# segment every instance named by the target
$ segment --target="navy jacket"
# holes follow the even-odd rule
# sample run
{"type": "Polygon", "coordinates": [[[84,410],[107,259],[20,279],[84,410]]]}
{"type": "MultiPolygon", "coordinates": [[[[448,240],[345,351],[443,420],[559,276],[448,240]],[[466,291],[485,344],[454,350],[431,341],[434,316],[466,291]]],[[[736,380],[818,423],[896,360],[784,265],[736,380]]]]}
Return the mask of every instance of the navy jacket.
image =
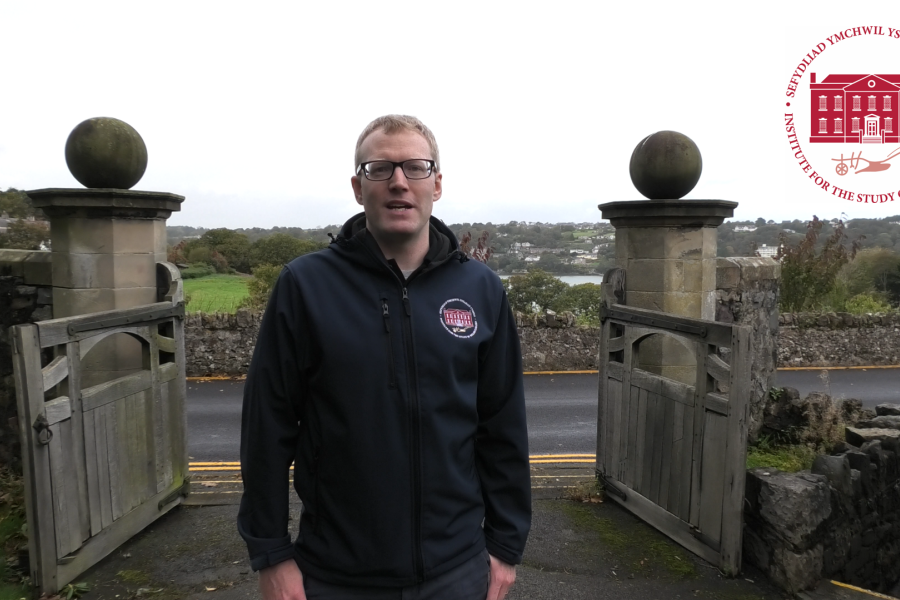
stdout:
{"type": "Polygon", "coordinates": [[[515,322],[499,277],[483,264],[468,260],[458,249],[455,237],[440,221],[431,218],[429,251],[422,266],[406,280],[393,261],[387,261],[365,229],[362,213],[347,222],[328,249],[294,259],[281,273],[265,313],[244,390],[241,457],[244,490],[237,523],[255,571],[294,557],[303,572],[327,582],[344,585],[405,586],[419,583],[458,566],[484,549],[510,564],[520,563],[531,521],[530,484],[521,356],[515,322]],[[294,463],[294,487],[304,504],[299,533],[293,545],[288,532],[288,469],[294,463]]]}

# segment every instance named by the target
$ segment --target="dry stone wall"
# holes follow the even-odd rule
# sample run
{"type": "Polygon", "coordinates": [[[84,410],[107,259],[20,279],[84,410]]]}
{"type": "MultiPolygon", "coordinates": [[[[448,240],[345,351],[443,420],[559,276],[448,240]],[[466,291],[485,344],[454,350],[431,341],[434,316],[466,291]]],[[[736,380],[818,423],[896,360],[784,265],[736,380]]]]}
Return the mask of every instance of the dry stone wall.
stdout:
{"type": "Polygon", "coordinates": [[[12,350],[10,343],[10,328],[15,325],[35,322],[52,318],[52,289],[50,285],[50,253],[18,250],[0,250],[0,464],[11,466],[15,471],[21,471],[21,456],[19,442],[16,394],[13,375],[12,350]]]}
{"type": "Polygon", "coordinates": [[[745,502],[744,559],[761,569],[784,589],[793,593],[812,588],[822,579],[833,579],[876,591],[887,592],[900,580],[900,405],[879,405],[876,410],[879,416],[846,429],[846,443],[832,455],[816,457],[811,471],[788,474],[764,467],[748,471],[745,502]]]}
{"type": "Polygon", "coordinates": [[[808,313],[787,313],[780,316],[777,355],[779,366],[792,367],[848,366],[867,365],[900,365],[900,314],[854,315],[843,313],[814,314],[808,313]]]}

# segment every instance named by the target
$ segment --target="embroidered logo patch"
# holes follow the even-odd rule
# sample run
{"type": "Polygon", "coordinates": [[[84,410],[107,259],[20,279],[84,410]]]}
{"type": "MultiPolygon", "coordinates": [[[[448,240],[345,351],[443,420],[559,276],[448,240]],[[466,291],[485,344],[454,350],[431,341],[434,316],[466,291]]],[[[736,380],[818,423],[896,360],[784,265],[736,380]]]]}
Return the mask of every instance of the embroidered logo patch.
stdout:
{"type": "Polygon", "coordinates": [[[441,322],[447,331],[456,337],[464,339],[472,337],[477,330],[477,321],[474,309],[468,303],[458,297],[447,301],[440,307],[439,314],[441,322]]]}

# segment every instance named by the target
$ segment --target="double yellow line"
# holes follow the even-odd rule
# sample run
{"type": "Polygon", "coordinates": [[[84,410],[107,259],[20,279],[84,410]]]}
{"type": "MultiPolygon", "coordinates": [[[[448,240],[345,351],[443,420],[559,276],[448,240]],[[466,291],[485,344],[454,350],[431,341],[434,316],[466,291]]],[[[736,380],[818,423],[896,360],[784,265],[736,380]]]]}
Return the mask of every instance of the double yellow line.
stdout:
{"type": "MultiPolygon", "coordinates": [[[[530,464],[554,464],[593,463],[597,460],[594,454],[541,454],[529,456],[530,464]]],[[[240,471],[240,462],[234,462],[217,461],[213,462],[189,462],[189,470],[192,472],[207,472],[240,471]]]]}

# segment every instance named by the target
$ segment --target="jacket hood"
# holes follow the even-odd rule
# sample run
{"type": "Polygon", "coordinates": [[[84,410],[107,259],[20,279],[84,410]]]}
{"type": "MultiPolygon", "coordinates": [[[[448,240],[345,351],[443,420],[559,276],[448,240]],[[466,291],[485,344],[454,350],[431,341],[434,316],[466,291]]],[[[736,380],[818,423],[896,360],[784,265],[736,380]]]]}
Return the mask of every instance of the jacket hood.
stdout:
{"type": "MultiPolygon", "coordinates": [[[[367,232],[365,213],[361,212],[347,220],[336,237],[332,236],[332,241],[328,248],[338,251],[350,260],[366,262],[372,265],[378,263],[392,269],[397,265],[393,260],[389,261],[385,258],[380,248],[372,236],[367,232]]],[[[453,258],[465,263],[469,259],[460,249],[456,237],[441,220],[431,216],[429,222],[429,248],[420,271],[426,271],[453,258]]]]}

